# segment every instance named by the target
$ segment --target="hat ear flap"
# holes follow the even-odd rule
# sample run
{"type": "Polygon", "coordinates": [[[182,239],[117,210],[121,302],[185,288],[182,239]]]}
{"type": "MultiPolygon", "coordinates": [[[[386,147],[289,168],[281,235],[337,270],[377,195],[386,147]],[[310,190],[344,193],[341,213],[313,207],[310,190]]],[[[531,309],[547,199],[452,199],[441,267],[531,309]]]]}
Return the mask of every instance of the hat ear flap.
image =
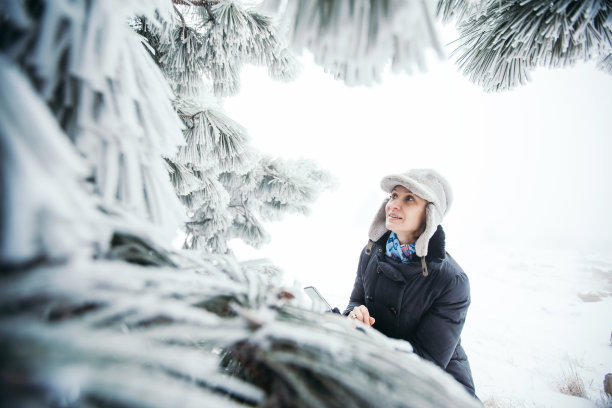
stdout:
{"type": "Polygon", "coordinates": [[[383,236],[387,231],[386,226],[386,213],[385,209],[388,199],[384,199],[382,204],[375,217],[370,227],[368,235],[370,240],[375,242],[383,236]]]}
{"type": "Polygon", "coordinates": [[[430,238],[434,235],[441,220],[438,212],[434,204],[428,203],[426,207],[426,215],[425,219],[426,224],[424,232],[420,236],[416,241],[415,246],[415,250],[416,254],[420,257],[425,257],[428,252],[428,246],[430,238]]]}

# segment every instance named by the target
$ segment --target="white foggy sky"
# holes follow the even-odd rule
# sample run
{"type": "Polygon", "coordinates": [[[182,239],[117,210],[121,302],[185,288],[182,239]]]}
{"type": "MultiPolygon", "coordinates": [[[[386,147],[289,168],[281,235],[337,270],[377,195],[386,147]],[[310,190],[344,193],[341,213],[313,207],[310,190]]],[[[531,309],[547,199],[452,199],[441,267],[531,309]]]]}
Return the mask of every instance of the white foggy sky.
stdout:
{"type": "Polygon", "coordinates": [[[582,253],[609,254],[612,241],[610,210],[612,206],[610,119],[612,104],[612,77],[595,69],[593,64],[580,63],[575,67],[555,70],[540,69],[533,74],[531,82],[512,91],[500,93],[485,93],[460,73],[452,61],[431,60],[427,72],[408,75],[385,74],[381,84],[369,87],[348,87],[302,56],[302,72],[295,82],[284,83],[271,80],[264,69],[250,67],[244,70],[240,95],[225,100],[224,107],[229,115],[247,128],[255,147],[262,152],[287,158],[311,158],[336,177],[338,188],[320,197],[309,217],[289,216],[279,223],[267,224],[273,241],[259,252],[239,244],[233,245],[240,258],[266,257],[302,282],[322,286],[331,274],[343,286],[351,287],[360,250],[367,241],[368,227],[385,194],[379,189],[379,181],[384,175],[417,167],[434,167],[449,180],[454,191],[455,201],[443,224],[447,233],[447,249],[457,258],[452,247],[478,246],[481,241],[533,247],[564,247],[582,253]]]}

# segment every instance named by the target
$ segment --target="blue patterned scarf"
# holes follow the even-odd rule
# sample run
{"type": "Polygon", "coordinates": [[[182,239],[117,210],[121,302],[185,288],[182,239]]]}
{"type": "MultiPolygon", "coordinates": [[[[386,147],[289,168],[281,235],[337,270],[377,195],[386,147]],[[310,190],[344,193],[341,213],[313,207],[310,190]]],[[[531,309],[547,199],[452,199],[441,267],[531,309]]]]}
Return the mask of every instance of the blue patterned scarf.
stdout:
{"type": "Polygon", "coordinates": [[[415,243],[401,245],[395,233],[391,232],[388,239],[386,246],[386,255],[392,259],[399,262],[403,263],[407,263],[411,261],[416,255],[415,248],[415,243]]]}

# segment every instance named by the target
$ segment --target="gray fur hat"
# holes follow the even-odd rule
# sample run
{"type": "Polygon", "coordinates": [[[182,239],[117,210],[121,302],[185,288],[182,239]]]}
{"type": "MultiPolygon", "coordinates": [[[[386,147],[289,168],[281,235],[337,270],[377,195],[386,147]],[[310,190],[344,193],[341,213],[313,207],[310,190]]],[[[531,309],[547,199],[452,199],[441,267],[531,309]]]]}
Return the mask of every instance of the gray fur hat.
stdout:
{"type": "MultiPolygon", "coordinates": [[[[413,169],[401,174],[388,175],[381,180],[381,188],[390,194],[396,186],[400,185],[408,189],[413,193],[427,201],[426,212],[426,226],[424,231],[417,240],[415,244],[416,253],[419,257],[423,257],[427,255],[429,241],[435,232],[438,226],[449,209],[453,199],[452,191],[447,180],[434,170],[430,169],[413,169]]],[[[375,241],[379,239],[387,232],[385,208],[388,198],[383,201],[383,202],[371,225],[368,235],[370,240],[375,241]]]]}

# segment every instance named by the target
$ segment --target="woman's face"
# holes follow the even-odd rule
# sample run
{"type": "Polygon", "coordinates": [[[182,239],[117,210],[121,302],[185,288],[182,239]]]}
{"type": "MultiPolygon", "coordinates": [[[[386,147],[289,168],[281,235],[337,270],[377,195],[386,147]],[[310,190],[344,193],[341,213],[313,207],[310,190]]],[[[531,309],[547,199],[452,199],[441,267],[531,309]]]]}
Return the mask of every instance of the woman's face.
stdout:
{"type": "Polygon", "coordinates": [[[412,243],[421,235],[425,228],[426,206],[428,202],[415,194],[403,186],[396,186],[391,193],[390,198],[385,208],[386,212],[386,228],[396,234],[401,244],[412,243]]]}

